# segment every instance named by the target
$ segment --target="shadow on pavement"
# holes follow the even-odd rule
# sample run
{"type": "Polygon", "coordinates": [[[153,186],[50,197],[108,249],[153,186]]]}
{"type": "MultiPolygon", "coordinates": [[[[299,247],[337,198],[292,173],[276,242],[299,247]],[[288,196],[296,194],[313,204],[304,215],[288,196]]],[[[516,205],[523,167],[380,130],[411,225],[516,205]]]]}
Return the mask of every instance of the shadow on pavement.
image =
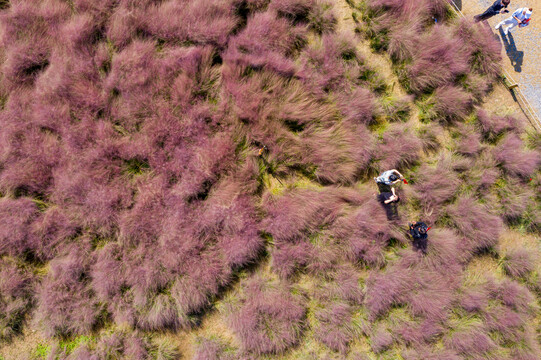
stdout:
{"type": "Polygon", "coordinates": [[[521,72],[522,68],[524,53],[523,51],[518,51],[516,47],[514,39],[510,31],[506,37],[501,27],[500,26],[499,30],[501,38],[503,42],[503,45],[506,51],[506,53],[510,60],[512,65],[513,65],[516,72],[521,72]]]}

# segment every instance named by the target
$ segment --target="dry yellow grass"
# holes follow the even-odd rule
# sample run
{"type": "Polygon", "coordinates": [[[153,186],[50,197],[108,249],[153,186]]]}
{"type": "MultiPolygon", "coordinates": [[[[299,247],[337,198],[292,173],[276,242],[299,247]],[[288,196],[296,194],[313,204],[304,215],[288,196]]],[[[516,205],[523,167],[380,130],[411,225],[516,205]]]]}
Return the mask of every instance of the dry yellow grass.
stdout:
{"type": "Polygon", "coordinates": [[[29,329],[27,326],[22,335],[15,338],[9,343],[4,343],[0,342],[0,356],[5,360],[20,360],[31,359],[34,352],[37,348],[39,344],[50,345],[49,341],[42,337],[38,331],[29,329]]]}

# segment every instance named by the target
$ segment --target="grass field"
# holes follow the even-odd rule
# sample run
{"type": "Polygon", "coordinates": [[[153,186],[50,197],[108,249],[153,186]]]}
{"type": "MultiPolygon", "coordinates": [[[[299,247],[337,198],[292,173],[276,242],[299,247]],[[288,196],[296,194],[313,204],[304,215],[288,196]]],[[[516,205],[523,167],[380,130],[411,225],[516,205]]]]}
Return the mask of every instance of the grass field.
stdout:
{"type": "Polygon", "coordinates": [[[500,83],[500,46],[484,27],[456,18],[444,0],[227,0],[13,1],[1,3],[0,158],[0,359],[407,359],[537,359],[540,352],[541,235],[541,137],[527,122],[500,83]],[[389,220],[372,178],[391,167],[401,170],[408,182],[397,186],[397,218],[389,220]],[[406,234],[409,222],[422,220],[430,226],[427,254],[415,249],[406,234]]]}

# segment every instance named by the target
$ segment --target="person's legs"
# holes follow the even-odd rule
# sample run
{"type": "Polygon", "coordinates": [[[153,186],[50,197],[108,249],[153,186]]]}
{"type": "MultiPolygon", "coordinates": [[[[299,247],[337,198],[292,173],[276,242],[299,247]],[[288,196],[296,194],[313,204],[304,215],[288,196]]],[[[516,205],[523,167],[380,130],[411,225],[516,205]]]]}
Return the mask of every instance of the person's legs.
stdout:
{"type": "Polygon", "coordinates": [[[505,35],[507,35],[509,31],[510,31],[518,25],[518,22],[514,21],[513,21],[510,26],[505,29],[504,31],[505,35]]]}
{"type": "Polygon", "coordinates": [[[516,22],[512,17],[510,18],[505,19],[499,23],[495,26],[495,29],[499,29],[501,26],[511,24],[515,22],[516,22]]]}

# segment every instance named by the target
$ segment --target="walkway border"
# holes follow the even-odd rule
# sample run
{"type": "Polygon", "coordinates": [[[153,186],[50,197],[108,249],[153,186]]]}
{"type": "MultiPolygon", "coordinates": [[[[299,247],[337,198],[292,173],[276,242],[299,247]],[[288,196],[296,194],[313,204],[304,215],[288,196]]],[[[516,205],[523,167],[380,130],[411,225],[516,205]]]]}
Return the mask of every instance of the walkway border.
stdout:
{"type": "MultiPolygon", "coordinates": [[[[506,86],[512,94],[521,109],[532,125],[536,130],[541,131],[541,120],[520,88],[518,84],[506,70],[502,68],[503,74],[500,78],[501,82],[506,86]],[[512,84],[517,84],[517,86],[510,88],[507,86],[505,81],[506,79],[512,84]]],[[[455,11],[456,14],[464,18],[466,18],[460,9],[453,0],[447,0],[452,4],[451,8],[455,11]]]]}

